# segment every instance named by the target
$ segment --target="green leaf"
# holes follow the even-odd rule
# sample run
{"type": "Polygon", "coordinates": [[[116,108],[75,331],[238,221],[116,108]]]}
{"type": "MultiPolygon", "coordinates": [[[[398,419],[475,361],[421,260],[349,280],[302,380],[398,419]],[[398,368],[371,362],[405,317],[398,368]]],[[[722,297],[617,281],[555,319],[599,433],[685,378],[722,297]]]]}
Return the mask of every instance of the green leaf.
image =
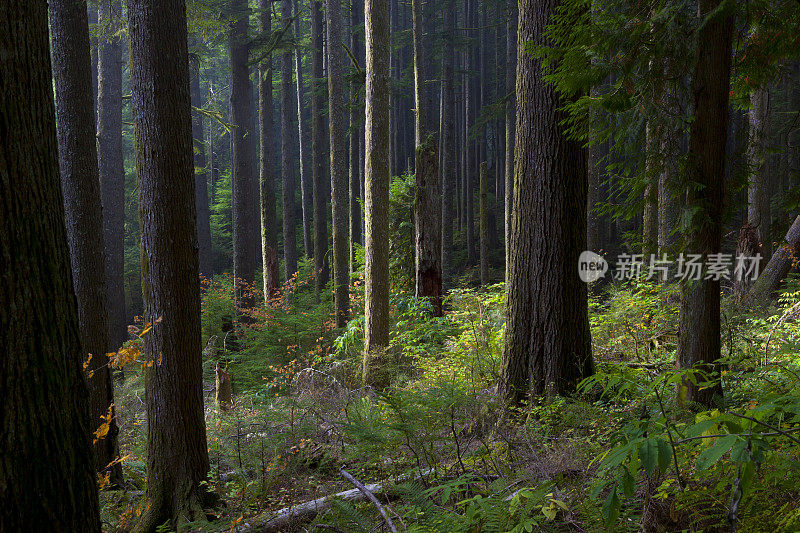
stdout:
{"type": "Polygon", "coordinates": [[[658,457],[658,448],[657,439],[649,438],[642,443],[639,449],[639,453],[641,458],[641,462],[648,476],[652,476],[656,466],[658,457]]]}
{"type": "Polygon", "coordinates": [[[729,451],[739,438],[737,435],[727,435],[720,438],[711,446],[701,452],[696,461],[696,467],[698,471],[705,470],[717,462],[725,453],[729,451]]]}
{"type": "Polygon", "coordinates": [[[658,439],[658,464],[659,470],[663,473],[667,471],[672,460],[672,448],[669,442],[663,439],[658,439]]]}
{"type": "Polygon", "coordinates": [[[696,437],[701,435],[718,423],[716,419],[707,419],[696,423],[686,428],[685,433],[686,437],[696,437]]]}
{"type": "Polygon", "coordinates": [[[606,527],[609,527],[617,521],[619,517],[620,501],[615,487],[607,497],[603,504],[602,511],[606,527]]]}
{"type": "Polygon", "coordinates": [[[754,476],[755,470],[755,463],[751,461],[744,464],[742,467],[740,483],[740,489],[743,495],[749,488],[752,484],[754,476]]]}

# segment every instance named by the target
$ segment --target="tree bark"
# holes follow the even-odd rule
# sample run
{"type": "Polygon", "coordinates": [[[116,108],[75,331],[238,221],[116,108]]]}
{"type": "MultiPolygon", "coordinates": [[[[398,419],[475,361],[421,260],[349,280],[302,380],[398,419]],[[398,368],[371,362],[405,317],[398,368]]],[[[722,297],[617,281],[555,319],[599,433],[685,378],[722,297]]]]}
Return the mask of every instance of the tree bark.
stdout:
{"type": "MultiPolygon", "coordinates": [[[[259,65],[258,95],[259,101],[259,144],[260,148],[259,167],[259,186],[261,233],[261,248],[263,268],[263,287],[265,304],[269,306],[270,300],[278,296],[279,283],[277,257],[277,237],[276,196],[274,188],[274,154],[273,77],[272,54],[271,51],[259,65]]],[[[266,36],[271,33],[272,0],[259,0],[259,31],[266,36]]]]}
{"type": "Polygon", "coordinates": [[[439,134],[442,164],[440,170],[442,189],[442,241],[441,264],[443,283],[448,286],[452,282],[453,272],[452,256],[453,252],[453,237],[455,180],[457,180],[455,148],[455,125],[454,74],[455,6],[453,0],[448,0],[443,13],[446,36],[443,43],[440,118],[439,134]]]}
{"type": "Polygon", "coordinates": [[[324,103],[321,92],[325,90],[324,76],[322,62],[325,54],[323,40],[323,26],[321,12],[321,2],[317,0],[311,0],[312,63],[312,82],[314,86],[312,93],[312,156],[314,219],[314,231],[315,247],[314,256],[316,280],[316,291],[318,296],[325,288],[330,278],[328,252],[327,205],[329,200],[327,193],[325,166],[326,139],[325,124],[322,113],[324,103]]]}
{"type": "Polygon", "coordinates": [[[507,0],[509,13],[506,28],[506,89],[505,130],[505,214],[504,218],[506,259],[505,263],[506,271],[506,282],[508,282],[508,272],[510,244],[511,214],[513,202],[515,139],[516,113],[516,72],[517,58],[516,54],[517,38],[517,11],[515,0],[507,0]]]}
{"type": "MultiPolygon", "coordinates": [[[[360,82],[352,81],[350,87],[350,136],[349,151],[350,163],[349,167],[350,229],[350,270],[356,269],[355,243],[363,243],[361,228],[363,223],[362,218],[361,189],[360,182],[362,170],[360,162],[361,145],[363,141],[363,131],[361,123],[360,98],[360,82]]],[[[351,26],[350,49],[358,65],[358,69],[363,69],[363,45],[356,27],[364,22],[363,9],[363,0],[351,0],[350,5],[351,26]]]]}
{"type": "MultiPolygon", "coordinates": [[[[306,134],[303,122],[303,93],[302,50],[298,45],[295,49],[295,62],[298,132],[298,147],[301,193],[304,253],[307,258],[313,259],[314,245],[312,238],[313,214],[313,182],[307,170],[307,149],[305,145],[306,134]]],[[[294,16],[294,34],[297,41],[301,39],[300,26],[300,15],[298,0],[293,0],[294,16]]]]}
{"type": "MultiPolygon", "coordinates": [[[[500,395],[508,405],[517,404],[529,394],[564,393],[573,390],[579,381],[593,372],[586,286],[576,274],[579,255],[586,245],[587,158],[580,142],[567,137],[562,125],[566,117],[563,108],[567,101],[541,79],[541,62],[527,54],[519,54],[516,77],[517,109],[516,142],[517,156],[515,166],[506,312],[506,332],[499,387],[500,395]]],[[[548,44],[543,34],[560,3],[556,0],[520,0],[518,46],[523,48],[529,41],[539,45],[548,44]]]]}
{"type": "MultiPolygon", "coordinates": [[[[204,136],[203,118],[199,112],[193,111],[192,118],[192,133],[194,144],[195,194],[196,198],[197,226],[199,253],[199,264],[200,274],[208,278],[212,277],[211,262],[211,247],[210,214],[208,195],[208,182],[205,151],[203,142],[204,136]]],[[[199,57],[195,55],[190,58],[190,87],[192,106],[200,109],[203,105],[200,86],[200,78],[199,57]]]]}
{"type": "Polygon", "coordinates": [[[652,254],[656,254],[658,249],[658,186],[662,163],[660,155],[660,134],[652,124],[647,124],[646,129],[646,153],[645,174],[646,184],[644,192],[644,208],[642,230],[643,253],[646,259],[652,254]]]}
{"type": "Polygon", "coordinates": [[[743,306],[764,305],[768,303],[771,297],[779,288],[781,283],[791,270],[800,255],[800,217],[797,217],[785,236],[784,242],[775,252],[743,300],[743,306]]]}
{"type": "Polygon", "coordinates": [[[487,162],[482,162],[480,166],[479,183],[479,207],[480,225],[479,230],[480,252],[480,271],[481,285],[484,287],[488,285],[489,241],[489,224],[488,203],[487,162]]]}
{"type": "MultiPolygon", "coordinates": [[[[721,0],[699,0],[698,16],[705,21],[698,33],[698,53],[692,81],[695,116],[690,129],[688,163],[693,182],[701,187],[690,187],[687,192],[687,207],[695,212],[685,236],[687,252],[707,255],[721,252],[721,246],[726,148],[729,117],[729,89],[733,19],[730,10],[719,10],[712,17],[706,18],[719,7],[721,0]]],[[[694,368],[708,372],[715,370],[714,362],[720,358],[720,281],[708,280],[689,280],[682,282],[677,359],[679,369],[694,368]]],[[[694,401],[710,407],[714,397],[722,393],[719,382],[714,386],[699,386],[687,381],[680,395],[682,401],[694,401]]]]}
{"type": "Polygon", "coordinates": [[[762,246],[764,255],[768,257],[771,253],[771,245],[769,232],[770,224],[770,180],[767,150],[767,144],[769,129],[770,107],[770,99],[769,90],[763,86],[753,91],[750,97],[748,155],[748,160],[747,219],[751,226],[755,229],[758,239],[762,246]]]}
{"type": "MultiPolygon", "coordinates": [[[[114,33],[100,41],[98,72],[98,112],[97,145],[102,204],[103,229],[106,265],[105,270],[108,307],[110,350],[118,350],[127,339],[127,328],[124,279],[124,234],[125,180],[124,159],[122,145],[122,72],[123,50],[121,38],[114,33]]],[[[100,24],[112,30],[120,24],[122,13],[120,0],[101,0],[100,5],[100,24]]]]}
{"type": "MultiPolygon", "coordinates": [[[[3,265],[3,282],[0,286],[0,413],[3,428],[0,438],[0,531],[72,531],[101,532],[96,479],[90,436],[89,394],[81,367],[87,356],[82,344],[78,310],[73,287],[58,164],[46,3],[12,0],[3,5],[0,21],[0,154],[0,227],[0,255],[3,265]]],[[[86,45],[80,52],[88,57],[88,26],[84,26],[86,45]]],[[[79,100],[91,102],[91,86],[79,100]]],[[[86,4],[80,4],[85,18],[86,4]]]]}
{"type": "Polygon", "coordinates": [[[365,0],[366,53],[365,182],[366,227],[365,238],[365,350],[363,369],[363,382],[380,386],[388,383],[390,376],[385,372],[381,372],[389,342],[389,247],[388,209],[390,181],[389,156],[389,92],[389,16],[385,0],[365,0]]]}
{"type": "Polygon", "coordinates": [[[93,105],[89,29],[85,1],[53,0],[50,4],[50,21],[56,105],[59,163],[64,201],[65,219],[83,349],[83,361],[88,359],[89,399],[92,432],[100,427],[108,412],[112,415],[107,436],[95,443],[95,467],[102,473],[108,473],[113,484],[122,482],[122,467],[117,464],[106,469],[118,455],[117,437],[118,433],[113,404],[113,385],[105,354],[110,348],[109,338],[101,198],[93,105]]]}
{"type": "Polygon", "coordinates": [[[147,420],[147,504],[135,531],[151,532],[166,522],[179,529],[184,520],[205,519],[202,507],[210,501],[205,483],[209,467],[203,404],[200,299],[192,144],[186,14],[184,0],[129,0],[127,6],[131,61],[133,65],[132,96],[140,196],[139,212],[142,235],[142,264],[145,323],[153,324],[152,330],[144,337],[145,355],[152,363],[145,373],[147,420]]]}
{"type": "Polygon", "coordinates": [[[348,247],[349,219],[348,199],[349,185],[347,170],[347,156],[344,87],[344,57],[340,0],[327,0],[326,7],[328,53],[328,79],[329,109],[331,196],[333,247],[334,296],[337,328],[345,326],[349,317],[349,251],[348,247]]]}
{"type": "MultiPolygon", "coordinates": [[[[288,48],[282,53],[281,68],[281,123],[282,183],[283,187],[282,194],[285,276],[287,281],[291,280],[295,275],[298,269],[297,265],[295,207],[296,186],[295,179],[295,157],[293,144],[294,136],[292,125],[292,116],[294,105],[293,99],[294,93],[292,73],[292,52],[288,48]]],[[[291,0],[282,0],[281,5],[282,25],[288,30],[292,24],[291,7],[291,0]]]]}
{"type": "Polygon", "coordinates": [[[233,263],[236,306],[239,310],[252,308],[255,303],[252,296],[256,263],[254,243],[257,237],[251,233],[255,225],[252,219],[257,193],[255,182],[255,170],[252,166],[254,160],[251,109],[252,92],[249,75],[249,51],[248,30],[249,10],[247,0],[231,0],[231,6],[233,19],[230,24],[229,38],[231,73],[231,93],[230,97],[231,117],[234,129],[231,133],[232,139],[232,200],[233,222],[233,263]]]}

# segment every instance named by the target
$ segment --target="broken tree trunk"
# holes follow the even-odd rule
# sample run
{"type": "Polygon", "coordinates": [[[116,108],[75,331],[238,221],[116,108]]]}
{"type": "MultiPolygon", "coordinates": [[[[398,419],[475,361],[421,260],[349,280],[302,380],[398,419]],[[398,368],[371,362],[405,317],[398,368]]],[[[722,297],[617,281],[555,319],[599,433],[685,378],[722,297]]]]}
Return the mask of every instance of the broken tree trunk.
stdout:
{"type": "Polygon", "coordinates": [[[788,231],[780,248],[776,250],[749,292],[743,303],[745,307],[756,305],[764,305],[768,303],[772,294],[779,288],[781,282],[790,271],[796,258],[800,258],[800,216],[798,216],[788,231]]]}

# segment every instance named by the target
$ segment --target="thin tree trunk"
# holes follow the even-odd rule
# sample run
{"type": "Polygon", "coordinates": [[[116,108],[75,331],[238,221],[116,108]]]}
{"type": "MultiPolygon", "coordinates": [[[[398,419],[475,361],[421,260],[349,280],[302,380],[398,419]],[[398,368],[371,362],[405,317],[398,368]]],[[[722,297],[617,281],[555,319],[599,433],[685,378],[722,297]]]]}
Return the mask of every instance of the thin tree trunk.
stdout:
{"type": "Polygon", "coordinates": [[[348,189],[346,132],[344,90],[344,58],[341,11],[339,0],[327,0],[326,7],[328,54],[328,77],[330,148],[331,196],[333,247],[334,296],[337,328],[345,326],[349,316],[349,275],[348,228],[349,222],[348,203],[348,189]]]}
{"type": "Polygon", "coordinates": [[[657,253],[658,245],[658,182],[662,163],[660,155],[660,134],[652,124],[647,124],[646,129],[646,136],[645,147],[646,153],[645,174],[646,184],[644,192],[644,206],[642,230],[643,252],[645,258],[649,258],[651,254],[657,253]]]}
{"type": "MultiPolygon", "coordinates": [[[[705,21],[698,34],[698,55],[692,82],[695,116],[690,129],[688,163],[692,169],[693,181],[701,187],[690,187],[687,193],[687,207],[695,211],[690,228],[685,235],[687,252],[705,255],[720,253],[721,249],[725,162],[729,115],[729,89],[733,16],[722,12],[705,21]]],[[[682,284],[677,360],[679,369],[694,368],[708,372],[715,370],[714,362],[720,358],[720,281],[709,280],[686,280],[682,284]]],[[[719,382],[714,386],[699,386],[686,380],[679,395],[682,401],[694,401],[707,406],[711,405],[714,397],[722,394],[719,382]]],[[[698,15],[702,21],[719,6],[721,0],[699,0],[698,15]]]]}
{"type": "MultiPolygon", "coordinates": [[[[22,0],[5,2],[0,19],[0,154],[0,228],[0,255],[3,259],[3,282],[0,286],[0,398],[0,417],[3,421],[0,453],[0,531],[62,531],[101,532],[95,468],[90,435],[89,396],[81,365],[86,360],[70,267],[64,207],[60,183],[48,36],[47,3],[22,0]]],[[[86,4],[81,1],[85,46],[78,47],[86,59],[86,84],[90,81],[86,4]]],[[[78,96],[78,102],[91,102],[91,85],[78,96]]],[[[92,119],[81,127],[95,126],[92,119]]]]}
{"type": "MultiPolygon", "coordinates": [[[[296,85],[298,130],[298,141],[302,212],[304,252],[307,258],[312,259],[314,252],[314,246],[312,238],[313,214],[313,182],[307,170],[307,151],[305,145],[305,129],[303,123],[303,86],[302,63],[302,51],[299,46],[295,50],[295,63],[296,85]]],[[[299,41],[301,37],[300,28],[300,15],[298,0],[293,0],[294,16],[294,31],[295,39],[299,41]]]]}
{"type": "MultiPolygon", "coordinates": [[[[283,222],[285,277],[287,281],[292,279],[297,271],[297,267],[295,203],[296,190],[295,175],[295,156],[293,146],[294,135],[292,131],[292,116],[294,105],[293,99],[294,93],[292,73],[292,51],[287,49],[282,53],[281,70],[281,125],[282,183],[283,187],[282,194],[283,222]]],[[[291,5],[291,0],[282,0],[281,5],[282,25],[289,30],[292,24],[291,5]]]]}
{"type": "MultiPolygon", "coordinates": [[[[350,257],[349,262],[351,270],[356,268],[355,243],[363,243],[361,228],[363,223],[362,218],[360,198],[360,176],[363,171],[360,167],[361,144],[363,140],[363,133],[361,129],[360,94],[360,82],[351,81],[350,90],[350,132],[349,155],[350,159],[349,172],[350,224],[350,257]]],[[[359,69],[363,69],[363,45],[358,36],[356,27],[363,23],[363,0],[351,0],[350,5],[351,26],[350,49],[357,62],[359,69]]]]}
{"type": "MultiPolygon", "coordinates": [[[[517,404],[529,394],[564,393],[573,390],[579,381],[593,372],[586,286],[575,273],[579,254],[585,249],[587,176],[586,155],[581,143],[569,138],[563,128],[565,100],[541,79],[541,63],[526,53],[518,56],[516,80],[517,105],[516,146],[518,155],[515,165],[506,309],[506,331],[499,386],[500,397],[509,405],[517,404]]],[[[539,46],[548,43],[542,35],[558,8],[558,0],[520,0],[518,42],[521,48],[531,41],[539,46]]]]}
{"type": "Polygon", "coordinates": [[[83,350],[83,362],[88,360],[90,420],[92,432],[103,424],[103,417],[112,414],[107,437],[95,443],[95,468],[102,473],[108,473],[113,483],[122,482],[122,472],[119,464],[107,468],[118,455],[117,437],[118,433],[113,404],[113,387],[105,353],[109,350],[109,338],[101,198],[97,153],[89,46],[89,29],[85,1],[51,0],[50,5],[50,20],[60,168],[66,226],[83,350]]]}
{"type": "Polygon", "coordinates": [[[517,9],[513,0],[507,0],[509,13],[506,28],[506,90],[507,96],[505,114],[505,213],[504,217],[506,256],[506,282],[508,282],[508,271],[510,246],[511,212],[513,203],[515,139],[516,109],[516,71],[517,59],[516,55],[517,35],[517,9]]]}
{"type": "Polygon", "coordinates": [[[144,337],[146,357],[154,362],[145,373],[147,420],[147,504],[135,531],[151,532],[166,522],[178,529],[185,527],[183,521],[205,519],[203,506],[211,502],[205,483],[209,467],[204,416],[200,316],[200,299],[192,144],[186,14],[184,0],[129,0],[127,9],[132,63],[135,67],[132,78],[133,111],[140,196],[139,212],[142,235],[142,264],[145,323],[153,324],[152,330],[144,337]]]}
{"type": "Polygon", "coordinates": [[[750,224],[755,229],[758,239],[762,246],[763,254],[768,257],[771,253],[771,245],[769,232],[770,220],[770,175],[766,146],[769,132],[770,102],[769,90],[763,86],[753,91],[750,97],[748,153],[749,164],[747,198],[747,217],[750,224]]]}
{"type": "Polygon", "coordinates": [[[233,267],[236,305],[239,310],[251,308],[255,303],[252,297],[256,259],[254,244],[256,237],[252,233],[254,222],[251,218],[254,212],[254,206],[257,196],[255,181],[255,169],[251,167],[254,160],[252,137],[250,131],[252,122],[250,109],[252,98],[248,64],[249,56],[248,34],[247,30],[249,14],[247,0],[231,0],[231,5],[235,18],[231,23],[229,37],[231,72],[231,120],[234,126],[232,137],[232,199],[233,221],[233,267]]]}
{"type": "MultiPolygon", "coordinates": [[[[212,276],[211,263],[211,248],[210,215],[208,195],[208,183],[205,152],[203,144],[203,133],[204,129],[202,115],[194,110],[192,117],[192,134],[194,142],[194,153],[195,185],[200,274],[208,278],[212,276]]],[[[190,58],[190,84],[192,104],[195,108],[202,108],[202,99],[200,87],[200,78],[199,59],[196,55],[190,58]]]]}
{"type": "Polygon", "coordinates": [[[390,378],[382,367],[386,350],[389,344],[389,235],[387,212],[388,208],[390,181],[389,156],[389,16],[385,0],[365,0],[366,52],[366,99],[365,144],[365,196],[366,216],[365,249],[365,352],[363,370],[364,383],[379,385],[387,384],[390,378]]]}
{"type": "MultiPolygon", "coordinates": [[[[127,325],[125,303],[124,270],[124,231],[125,175],[122,145],[122,44],[119,36],[113,35],[101,41],[99,53],[98,78],[98,123],[97,140],[99,176],[101,187],[103,226],[106,266],[105,271],[108,302],[109,334],[109,350],[118,350],[127,339],[127,325]]],[[[122,19],[121,1],[117,0],[101,0],[100,5],[100,21],[113,27],[122,19]]]]}
{"type": "Polygon", "coordinates": [[[454,0],[449,0],[443,12],[445,33],[444,48],[442,55],[442,71],[439,138],[440,142],[442,163],[440,170],[442,189],[442,246],[441,259],[443,283],[448,285],[452,282],[453,272],[452,258],[453,250],[454,189],[457,176],[456,170],[454,116],[455,109],[454,94],[454,56],[455,25],[454,0]]]}
{"type": "Polygon", "coordinates": [[[482,162],[480,166],[479,199],[479,206],[480,226],[479,230],[480,246],[480,269],[481,285],[484,287],[488,285],[488,271],[489,235],[488,190],[487,162],[482,162]]]}
{"type": "Polygon", "coordinates": [[[475,46],[472,29],[475,25],[475,14],[473,10],[473,4],[471,0],[465,0],[467,31],[467,37],[470,41],[465,69],[466,92],[465,97],[465,149],[467,153],[467,164],[464,181],[465,223],[467,255],[467,263],[470,267],[476,264],[475,244],[474,203],[474,175],[477,168],[477,141],[469,138],[472,128],[475,123],[477,106],[476,102],[477,94],[475,81],[470,71],[476,68],[475,51],[470,51],[475,46]]]}
{"type": "Polygon", "coordinates": [[[330,276],[329,272],[327,220],[328,188],[326,184],[325,162],[326,140],[325,124],[322,116],[323,100],[320,92],[326,88],[323,79],[322,61],[325,54],[323,42],[323,36],[324,32],[321,11],[321,2],[317,0],[311,0],[312,62],[312,78],[314,86],[312,93],[312,156],[315,250],[314,254],[317,294],[321,293],[327,285],[330,276]]]}
{"type": "MultiPolygon", "coordinates": [[[[273,74],[272,53],[270,52],[259,65],[258,93],[259,103],[259,144],[260,148],[259,167],[259,188],[261,232],[261,248],[263,268],[263,289],[266,306],[274,298],[278,297],[279,279],[278,274],[276,196],[274,186],[274,125],[273,102],[273,74]]],[[[273,0],[259,0],[259,31],[266,36],[271,33],[272,5],[273,0]]]]}

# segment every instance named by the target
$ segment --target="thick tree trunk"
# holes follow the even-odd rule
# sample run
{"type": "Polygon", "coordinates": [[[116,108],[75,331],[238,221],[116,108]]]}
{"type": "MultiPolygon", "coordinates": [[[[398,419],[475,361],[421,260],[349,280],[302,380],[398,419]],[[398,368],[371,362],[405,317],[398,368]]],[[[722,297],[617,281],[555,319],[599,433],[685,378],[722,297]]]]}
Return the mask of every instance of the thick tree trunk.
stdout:
{"type": "Polygon", "coordinates": [[[467,263],[470,267],[476,264],[474,209],[474,179],[477,169],[477,157],[478,145],[476,139],[470,139],[471,129],[475,123],[477,107],[476,102],[477,96],[476,85],[472,71],[476,68],[475,53],[473,49],[476,43],[472,40],[473,34],[472,28],[476,27],[473,0],[465,0],[467,31],[467,37],[470,41],[466,64],[465,87],[465,149],[467,153],[466,170],[464,178],[465,223],[467,256],[467,263]]]}
{"type": "Polygon", "coordinates": [[[149,533],[166,522],[179,529],[182,521],[204,519],[203,507],[209,500],[205,483],[209,467],[203,404],[200,299],[192,144],[186,14],[184,0],[128,0],[128,22],[133,73],[132,80],[133,112],[139,181],[144,309],[144,321],[154,326],[145,337],[145,355],[154,363],[146,370],[147,454],[147,506],[135,530],[149,533]]]}
{"type": "MultiPolygon", "coordinates": [[[[307,258],[313,259],[314,247],[312,236],[313,219],[312,215],[313,205],[312,179],[308,172],[308,160],[306,143],[306,135],[303,118],[303,91],[302,56],[302,49],[298,46],[295,50],[295,71],[297,106],[298,134],[298,149],[300,176],[304,254],[307,258]]],[[[294,18],[294,36],[297,41],[301,40],[300,25],[300,15],[298,0],[293,0],[294,18]]]]}
{"type": "Polygon", "coordinates": [[[442,164],[440,170],[442,193],[442,243],[441,262],[443,283],[448,286],[452,282],[453,272],[452,256],[453,252],[454,197],[455,180],[457,179],[455,149],[455,127],[454,74],[455,6],[453,0],[449,0],[443,12],[446,36],[443,43],[444,49],[442,55],[442,73],[439,135],[442,164]]]}
{"type": "MultiPolygon", "coordinates": [[[[70,268],[64,208],[59,176],[46,3],[12,0],[5,3],[0,18],[0,151],[0,226],[0,256],[3,260],[3,282],[0,287],[0,418],[3,422],[0,447],[0,531],[71,531],[100,532],[99,506],[91,440],[88,393],[81,366],[87,355],[81,343],[81,332],[70,268]]],[[[88,34],[85,5],[82,1],[86,46],[80,50],[88,58],[88,34]]],[[[91,86],[78,100],[91,103],[91,86]]]]}
{"type": "MultiPolygon", "coordinates": [[[[122,142],[122,72],[123,50],[121,38],[115,34],[100,41],[98,73],[98,117],[97,140],[99,176],[101,186],[103,226],[106,266],[105,271],[108,302],[109,334],[110,350],[116,350],[128,339],[125,303],[124,270],[124,231],[125,175],[122,142]]],[[[100,19],[102,24],[115,28],[122,19],[121,0],[101,0],[100,5],[100,19]]]]}
{"type": "MultiPolygon", "coordinates": [[[[258,93],[259,103],[259,144],[260,148],[259,167],[259,186],[261,233],[261,248],[263,268],[263,289],[266,306],[274,298],[278,296],[279,281],[278,277],[277,248],[276,196],[274,188],[274,159],[273,155],[274,145],[273,80],[272,54],[270,52],[259,65],[258,93]]],[[[272,0],[259,0],[259,32],[267,35],[271,32],[272,0]]]]}
{"type": "Polygon", "coordinates": [[[321,0],[311,0],[312,64],[312,82],[314,86],[311,103],[312,109],[312,158],[315,250],[314,257],[316,280],[316,291],[318,295],[322,292],[327,285],[330,277],[329,270],[327,216],[327,205],[329,201],[328,190],[326,183],[327,175],[325,171],[326,133],[324,120],[322,113],[324,103],[321,92],[326,88],[323,79],[323,58],[325,54],[323,40],[324,32],[321,11],[321,0]]]}
{"type": "MultiPolygon", "coordinates": [[[[574,389],[578,382],[593,372],[586,287],[575,271],[579,255],[586,245],[586,197],[587,179],[586,154],[580,142],[568,138],[563,129],[565,101],[541,77],[541,63],[526,53],[518,56],[516,80],[517,109],[515,170],[506,310],[506,332],[499,387],[501,397],[509,404],[517,404],[529,394],[563,393],[574,389]]],[[[518,46],[523,48],[529,42],[541,45],[546,43],[543,34],[558,6],[558,0],[520,0],[518,46]]]]}
{"type": "MultiPolygon", "coordinates": [[[[203,140],[203,118],[199,112],[193,111],[192,118],[192,133],[194,145],[195,191],[196,203],[200,274],[208,278],[212,277],[211,262],[211,247],[210,214],[208,195],[208,181],[206,163],[206,158],[203,140]]],[[[203,105],[200,84],[199,57],[194,56],[190,58],[190,87],[192,106],[200,109],[203,105]]]]}
{"type": "Polygon", "coordinates": [[[59,151],[59,162],[63,192],[65,217],[83,350],[83,360],[89,360],[87,368],[92,432],[103,424],[103,417],[110,412],[112,416],[107,437],[95,443],[95,465],[98,471],[109,474],[115,484],[122,481],[121,466],[115,465],[106,472],[106,467],[118,456],[117,437],[118,433],[113,404],[113,387],[105,353],[109,350],[109,338],[101,198],[96,141],[89,46],[89,29],[85,1],[53,0],[50,4],[50,20],[59,151]]]}
{"type": "MultiPolygon", "coordinates": [[[[692,83],[695,117],[691,125],[688,160],[693,182],[701,187],[690,187],[687,193],[687,207],[695,211],[690,227],[685,236],[687,252],[707,255],[721,252],[721,245],[726,147],[729,117],[729,89],[733,19],[726,10],[722,10],[704,22],[698,33],[698,53],[692,83]]],[[[720,358],[720,281],[708,280],[684,280],[682,287],[677,358],[678,368],[694,368],[708,372],[714,371],[714,362],[720,358]]],[[[698,386],[686,381],[680,394],[681,401],[694,401],[710,407],[714,397],[722,393],[720,386],[698,386]]],[[[699,0],[699,16],[702,20],[718,8],[721,0],[699,0]]]]}
{"type": "Polygon", "coordinates": [[[422,30],[422,8],[420,0],[412,0],[414,76],[414,92],[416,112],[415,129],[416,150],[415,175],[416,181],[414,211],[415,233],[415,291],[418,298],[429,299],[433,307],[434,316],[442,316],[441,234],[441,201],[438,171],[438,151],[435,138],[429,135],[426,125],[427,121],[426,114],[430,109],[425,101],[425,92],[422,61],[425,57],[422,30]]]}
{"type": "MultiPolygon", "coordinates": [[[[355,268],[356,262],[354,243],[363,243],[362,234],[362,222],[361,188],[360,182],[362,170],[360,163],[361,145],[363,141],[363,132],[361,123],[360,98],[360,82],[352,81],[350,87],[350,133],[349,154],[350,160],[349,171],[350,227],[350,257],[349,261],[351,270],[355,268]]],[[[364,56],[363,43],[356,28],[363,23],[363,0],[351,0],[350,11],[351,30],[350,39],[350,49],[357,62],[359,70],[364,68],[363,61],[364,56]]]]}
{"type": "Polygon", "coordinates": [[[769,90],[763,86],[753,91],[750,97],[748,153],[748,161],[747,220],[755,230],[765,256],[769,256],[771,252],[771,245],[769,232],[770,224],[770,177],[767,153],[767,141],[769,132],[770,102],[769,90]]]}
{"type": "MultiPolygon", "coordinates": [[[[285,276],[287,281],[293,278],[297,271],[295,200],[296,193],[295,174],[294,134],[292,126],[292,115],[294,111],[294,93],[292,73],[292,51],[287,49],[282,53],[281,66],[281,164],[283,190],[282,196],[285,276]]],[[[282,25],[288,30],[291,26],[291,0],[282,0],[281,5],[282,25]]]]}
{"type": "Polygon", "coordinates": [[[507,0],[509,13],[506,28],[506,86],[505,135],[505,210],[504,221],[505,225],[506,273],[506,281],[508,281],[508,272],[510,244],[511,214],[513,202],[514,170],[516,110],[516,72],[517,58],[516,54],[517,38],[517,9],[514,0],[507,0]]]}
{"type": "Polygon", "coordinates": [[[340,0],[327,0],[326,7],[328,53],[328,74],[331,192],[333,250],[334,294],[337,327],[345,326],[349,316],[349,249],[348,245],[349,221],[348,198],[349,187],[347,169],[347,156],[344,87],[344,57],[340,0]]]}
{"type": "Polygon", "coordinates": [[[255,225],[252,219],[257,193],[255,181],[255,170],[252,166],[254,160],[251,109],[252,90],[250,83],[248,62],[249,58],[248,27],[249,12],[247,0],[231,0],[232,13],[235,19],[231,21],[229,36],[231,75],[231,94],[230,98],[231,118],[234,128],[232,132],[232,159],[233,263],[236,306],[239,310],[253,307],[255,303],[252,297],[256,262],[254,243],[257,237],[251,233],[255,225]]]}
{"type": "Polygon", "coordinates": [[[366,52],[365,188],[366,223],[365,242],[365,352],[363,370],[363,382],[380,386],[388,383],[390,379],[386,372],[381,372],[386,350],[389,344],[389,231],[387,214],[388,208],[390,181],[389,164],[389,16],[385,0],[365,0],[366,52]]]}

